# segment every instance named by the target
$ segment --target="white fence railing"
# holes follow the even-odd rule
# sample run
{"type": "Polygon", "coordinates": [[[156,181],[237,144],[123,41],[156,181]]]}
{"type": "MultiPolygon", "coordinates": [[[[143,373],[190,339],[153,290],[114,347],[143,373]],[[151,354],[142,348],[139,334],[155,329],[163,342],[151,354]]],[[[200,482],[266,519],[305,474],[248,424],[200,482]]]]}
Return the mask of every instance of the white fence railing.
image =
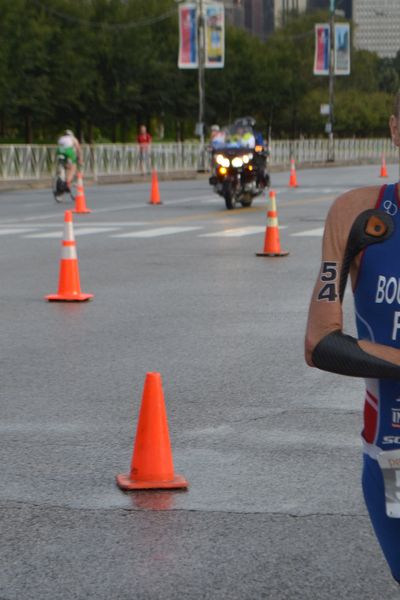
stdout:
{"type": "Polygon", "coordinates": [[[392,143],[390,139],[382,138],[384,139],[334,139],[333,149],[329,147],[329,141],[325,139],[281,140],[273,141],[271,145],[271,165],[286,165],[290,163],[290,159],[294,158],[298,164],[303,164],[319,162],[324,162],[333,156],[335,161],[375,161],[379,162],[383,154],[387,160],[396,160],[399,156],[399,151],[392,143]]]}
{"type": "MultiPolygon", "coordinates": [[[[185,143],[153,144],[146,160],[141,159],[139,146],[135,144],[100,144],[83,146],[84,160],[84,172],[86,176],[98,177],[123,175],[128,176],[155,169],[161,173],[171,173],[179,171],[196,171],[203,165],[208,165],[208,150],[201,154],[199,144],[186,142],[185,143]]],[[[33,145],[21,145],[0,145],[0,180],[31,180],[51,177],[55,169],[55,146],[33,145]]],[[[271,143],[270,165],[288,167],[292,158],[299,164],[322,163],[328,160],[328,152],[332,153],[328,146],[328,140],[321,139],[277,140],[271,143]]],[[[398,151],[389,139],[335,139],[333,148],[335,161],[380,161],[382,154],[389,160],[398,160],[398,151]]]]}

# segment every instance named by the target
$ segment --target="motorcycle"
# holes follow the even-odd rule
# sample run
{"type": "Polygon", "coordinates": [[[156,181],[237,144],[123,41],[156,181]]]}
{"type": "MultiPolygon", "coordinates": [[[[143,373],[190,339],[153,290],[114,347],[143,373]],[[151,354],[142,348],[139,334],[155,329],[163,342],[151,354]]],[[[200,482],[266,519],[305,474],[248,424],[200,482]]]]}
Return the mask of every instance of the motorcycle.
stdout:
{"type": "Polygon", "coordinates": [[[63,200],[65,194],[68,194],[71,201],[74,201],[74,196],[72,191],[68,187],[66,181],[66,171],[68,167],[68,163],[69,159],[62,155],[58,155],[57,158],[56,169],[56,173],[53,186],[53,194],[55,201],[61,203],[63,200]]]}
{"type": "Polygon", "coordinates": [[[268,154],[266,150],[263,146],[257,146],[253,149],[247,148],[231,148],[227,147],[213,150],[212,157],[212,174],[208,182],[214,187],[214,191],[224,198],[227,210],[233,210],[238,202],[244,207],[250,207],[254,198],[262,193],[266,187],[270,186],[270,177],[267,171],[267,164],[268,154]]]}

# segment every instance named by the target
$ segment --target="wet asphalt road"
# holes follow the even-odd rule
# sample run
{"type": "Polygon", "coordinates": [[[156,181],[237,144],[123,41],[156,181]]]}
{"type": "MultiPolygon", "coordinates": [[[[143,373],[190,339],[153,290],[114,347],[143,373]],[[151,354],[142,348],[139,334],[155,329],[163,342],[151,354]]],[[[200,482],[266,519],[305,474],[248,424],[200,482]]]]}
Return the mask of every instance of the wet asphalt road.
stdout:
{"type": "MultiPolygon", "coordinates": [[[[267,201],[259,197],[250,209],[225,210],[204,179],[160,183],[162,206],[149,206],[149,183],[86,187],[86,202],[94,213],[74,216],[82,289],[95,295],[93,302],[85,304],[47,304],[42,298],[57,288],[64,205],[55,205],[47,189],[0,193],[1,353],[0,600],[176,600],[340,599],[373,600],[400,597],[390,577],[367,518],[360,489],[363,382],[308,369],[303,360],[303,338],[309,298],[319,264],[321,229],[333,197],[351,187],[379,183],[379,165],[359,167],[298,171],[299,189],[288,189],[288,173],[273,174],[273,187],[277,190],[281,248],[291,252],[287,258],[267,259],[254,257],[263,247],[267,201]],[[189,479],[189,491],[124,493],[115,486],[115,475],[128,471],[144,379],[147,371],[161,372],[176,471],[189,479]]],[[[351,294],[345,300],[347,332],[353,331],[351,294]]],[[[398,170],[389,164],[389,173],[394,179],[398,170]]]]}

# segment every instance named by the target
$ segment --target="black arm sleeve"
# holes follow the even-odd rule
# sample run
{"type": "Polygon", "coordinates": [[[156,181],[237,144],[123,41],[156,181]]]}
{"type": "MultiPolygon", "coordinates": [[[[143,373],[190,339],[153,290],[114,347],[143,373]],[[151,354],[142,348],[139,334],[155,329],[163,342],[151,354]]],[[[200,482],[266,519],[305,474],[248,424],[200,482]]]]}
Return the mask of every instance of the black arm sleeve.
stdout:
{"type": "Polygon", "coordinates": [[[356,377],[386,379],[400,379],[400,367],[388,361],[373,356],[361,349],[356,339],[348,335],[343,334],[340,330],[336,330],[326,336],[317,344],[312,354],[312,361],[317,368],[334,373],[356,377]]]}

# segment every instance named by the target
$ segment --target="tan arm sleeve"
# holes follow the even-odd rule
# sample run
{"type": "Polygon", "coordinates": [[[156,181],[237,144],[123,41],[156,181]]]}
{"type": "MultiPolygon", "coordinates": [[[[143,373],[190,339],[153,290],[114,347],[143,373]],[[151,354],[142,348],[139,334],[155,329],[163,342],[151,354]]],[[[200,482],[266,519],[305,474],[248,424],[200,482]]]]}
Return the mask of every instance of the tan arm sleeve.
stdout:
{"type": "Polygon", "coordinates": [[[331,207],[326,220],[322,246],[322,259],[319,273],[313,291],[310,303],[305,342],[305,357],[308,365],[313,367],[312,358],[312,352],[320,340],[333,331],[342,330],[343,324],[342,306],[339,297],[339,287],[341,268],[349,230],[348,224],[342,222],[340,211],[340,198],[331,207]]]}

